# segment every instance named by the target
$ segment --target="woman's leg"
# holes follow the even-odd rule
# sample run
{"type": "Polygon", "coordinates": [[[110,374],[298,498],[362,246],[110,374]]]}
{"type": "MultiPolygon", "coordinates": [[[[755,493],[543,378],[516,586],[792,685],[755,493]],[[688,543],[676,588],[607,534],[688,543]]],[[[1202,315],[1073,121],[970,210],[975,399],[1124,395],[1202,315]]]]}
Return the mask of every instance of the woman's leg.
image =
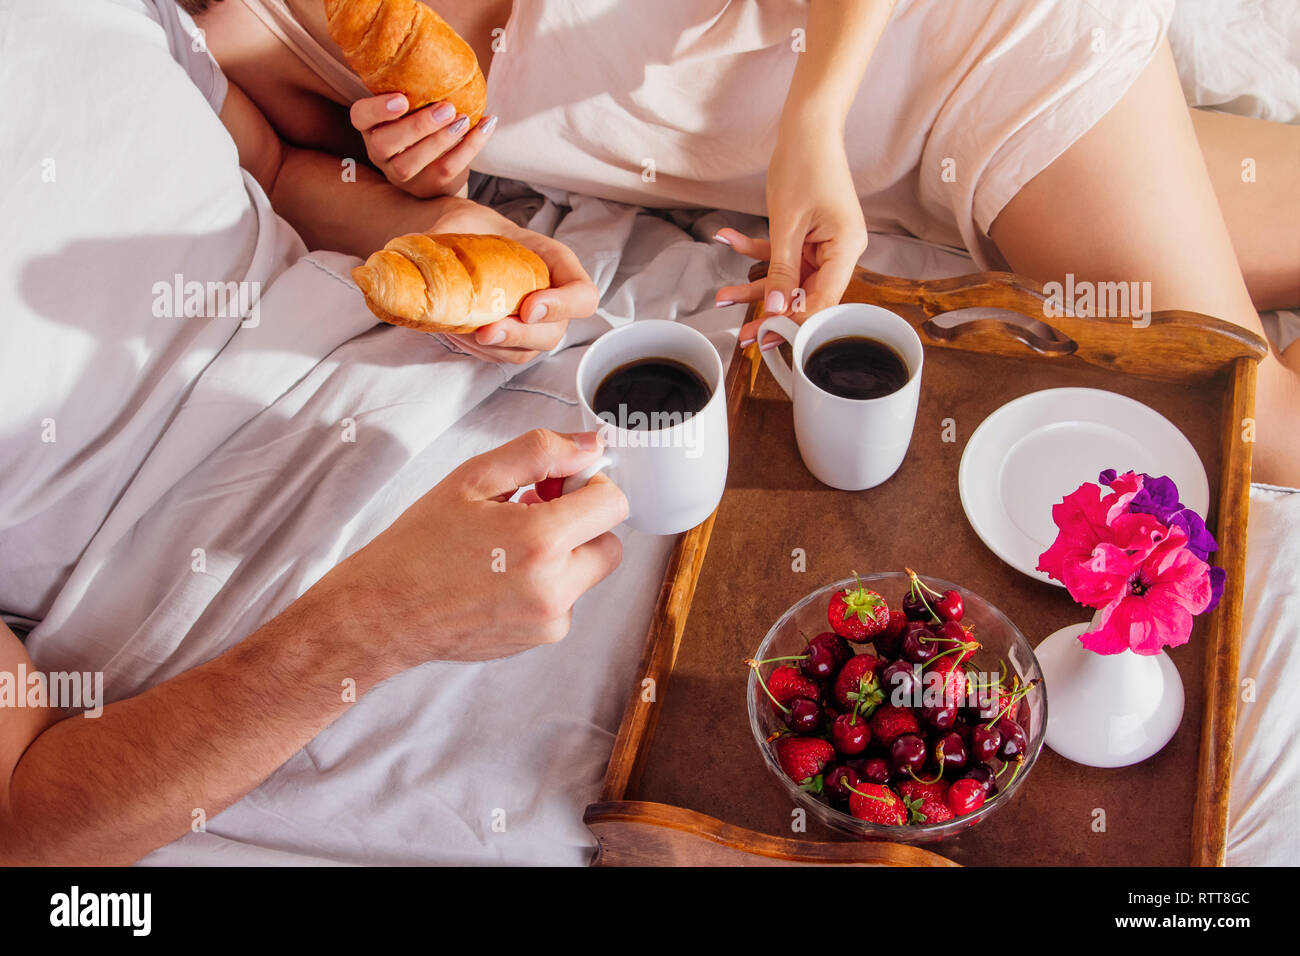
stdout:
{"type": "MultiPolygon", "coordinates": [[[[1005,207],[992,225],[991,238],[1013,270],[1044,281],[1063,281],[1066,272],[1091,281],[1150,281],[1153,310],[1177,308],[1201,312],[1240,324],[1262,335],[1262,328],[1243,279],[1166,43],[1120,102],[1102,120],[1031,181],[1005,207]]],[[[1291,347],[1283,357],[1270,356],[1260,364],[1256,406],[1255,479],[1300,486],[1300,443],[1295,439],[1300,402],[1300,347],[1291,347]]]]}
{"type": "Polygon", "coordinates": [[[1193,108],[1189,114],[1248,289],[1257,310],[1300,307],[1300,127],[1193,108]]]}

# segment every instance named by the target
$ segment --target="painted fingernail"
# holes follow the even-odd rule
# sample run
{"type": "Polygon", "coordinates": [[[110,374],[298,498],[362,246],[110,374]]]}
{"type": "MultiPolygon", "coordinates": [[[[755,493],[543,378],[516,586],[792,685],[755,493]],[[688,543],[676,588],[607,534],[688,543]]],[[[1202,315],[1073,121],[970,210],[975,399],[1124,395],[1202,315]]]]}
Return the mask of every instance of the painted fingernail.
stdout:
{"type": "Polygon", "coordinates": [[[480,130],[482,135],[486,136],[491,134],[498,122],[498,118],[495,114],[480,123],[480,130]]]}
{"type": "Polygon", "coordinates": [[[461,115],[448,127],[448,131],[453,135],[460,135],[466,130],[469,124],[469,119],[466,115],[461,115]]]}
{"type": "Polygon", "coordinates": [[[547,314],[548,308],[544,302],[532,302],[527,309],[523,318],[525,323],[531,324],[539,322],[543,320],[547,314]]]}
{"type": "Polygon", "coordinates": [[[715,301],[715,307],[720,308],[727,307],[736,304],[735,300],[727,299],[723,299],[715,301]]]}
{"type": "Polygon", "coordinates": [[[731,246],[732,244],[731,240],[720,233],[714,235],[713,239],[716,241],[726,245],[731,246]]]}
{"type": "Polygon", "coordinates": [[[392,97],[387,101],[385,105],[388,111],[394,113],[401,113],[405,111],[407,107],[407,101],[405,97],[399,94],[392,97]]]}
{"type": "Polygon", "coordinates": [[[779,290],[773,290],[767,294],[765,301],[765,311],[775,314],[783,312],[785,307],[785,295],[779,290]]]}
{"type": "Polygon", "coordinates": [[[743,348],[747,347],[753,344],[757,337],[756,334],[744,334],[739,337],[739,345],[743,348]]]}
{"type": "Polygon", "coordinates": [[[760,345],[760,351],[767,352],[779,347],[782,340],[778,337],[773,337],[770,339],[765,339],[760,345]]]}
{"type": "Polygon", "coordinates": [[[505,332],[501,330],[493,330],[485,336],[478,339],[481,344],[490,346],[501,343],[505,338],[505,332]]]}
{"type": "Polygon", "coordinates": [[[434,107],[431,111],[431,119],[440,124],[444,124],[452,120],[456,113],[456,109],[451,103],[443,102],[434,107]]]}

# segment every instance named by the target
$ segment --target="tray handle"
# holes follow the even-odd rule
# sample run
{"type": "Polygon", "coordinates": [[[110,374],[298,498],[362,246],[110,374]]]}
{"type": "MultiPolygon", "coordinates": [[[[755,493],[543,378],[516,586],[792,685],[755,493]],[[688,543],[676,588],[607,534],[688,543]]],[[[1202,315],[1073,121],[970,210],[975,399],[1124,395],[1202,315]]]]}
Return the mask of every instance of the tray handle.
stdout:
{"type": "MultiPolygon", "coordinates": [[[[916,280],[885,275],[858,267],[842,301],[874,303],[893,310],[911,322],[927,345],[1014,357],[1034,357],[1052,360],[1072,358],[1095,366],[1151,379],[1180,382],[1209,380],[1226,371],[1239,358],[1261,361],[1269,349],[1262,337],[1232,323],[1198,313],[1181,310],[1163,310],[1138,319],[1085,317],[1054,314],[1058,296],[1049,296],[1040,282],[1008,272],[983,272],[942,279],[916,280]],[[941,326],[933,319],[947,313],[973,308],[1013,311],[1032,320],[1028,327],[997,318],[980,318],[952,326],[941,326]]],[[[750,282],[765,276],[768,263],[757,263],[750,271],[750,282]]]]}
{"type": "Polygon", "coordinates": [[[805,841],[772,836],[722,822],[705,814],[660,803],[637,801],[612,801],[590,804],[583,820],[599,841],[595,866],[775,866],[823,864],[865,866],[921,866],[952,867],[960,865],[920,847],[889,843],[805,841]]]}

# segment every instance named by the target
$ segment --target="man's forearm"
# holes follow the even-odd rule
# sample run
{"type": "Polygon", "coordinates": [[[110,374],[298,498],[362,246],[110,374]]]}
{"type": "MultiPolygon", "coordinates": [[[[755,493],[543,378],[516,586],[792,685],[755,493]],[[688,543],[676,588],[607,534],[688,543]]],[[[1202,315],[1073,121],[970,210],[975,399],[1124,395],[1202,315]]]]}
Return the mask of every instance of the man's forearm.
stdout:
{"type": "Polygon", "coordinates": [[[350,706],[349,701],[404,666],[364,648],[365,623],[340,611],[358,604],[320,585],[262,628],[217,658],[131,698],[109,705],[96,720],[73,716],[55,723],[30,744],[12,773],[6,812],[0,819],[0,864],[124,865],[189,832],[199,810],[208,820],[255,787],[350,706]],[[355,681],[355,694],[344,696],[348,681],[355,681]]]}

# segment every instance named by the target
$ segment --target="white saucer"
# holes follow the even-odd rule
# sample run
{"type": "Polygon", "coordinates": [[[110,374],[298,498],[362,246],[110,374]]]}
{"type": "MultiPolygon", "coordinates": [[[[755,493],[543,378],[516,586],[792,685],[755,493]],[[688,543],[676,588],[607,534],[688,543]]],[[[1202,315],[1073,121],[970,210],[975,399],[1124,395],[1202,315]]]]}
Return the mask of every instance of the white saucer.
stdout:
{"type": "Polygon", "coordinates": [[[1051,508],[1086,481],[1096,483],[1100,472],[1108,468],[1169,476],[1177,485],[1182,503],[1204,517],[1210,500],[1206,472],[1192,444],[1167,418],[1133,399],[1101,389],[1061,388],[1034,392],[1003,405],[976,428],[963,451],[958,478],[960,499],[969,522],[982,541],[1001,559],[1026,575],[1060,585],[1036,568],[1040,554],[1049,548],[1058,534],[1051,508]]]}

